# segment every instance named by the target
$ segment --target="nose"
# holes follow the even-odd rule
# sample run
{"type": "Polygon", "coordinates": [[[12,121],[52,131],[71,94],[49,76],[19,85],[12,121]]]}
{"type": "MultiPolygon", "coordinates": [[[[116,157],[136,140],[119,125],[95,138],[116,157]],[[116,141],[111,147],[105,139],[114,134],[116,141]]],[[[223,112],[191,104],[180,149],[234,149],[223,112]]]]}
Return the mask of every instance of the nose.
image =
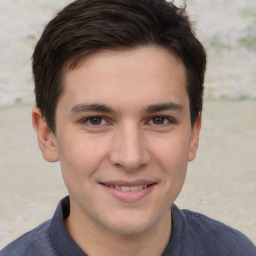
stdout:
{"type": "Polygon", "coordinates": [[[148,164],[150,160],[150,155],[147,149],[146,142],[143,133],[137,125],[128,124],[118,128],[118,129],[113,137],[112,146],[111,151],[109,157],[112,164],[121,168],[127,171],[135,171],[144,166],[148,164]]]}

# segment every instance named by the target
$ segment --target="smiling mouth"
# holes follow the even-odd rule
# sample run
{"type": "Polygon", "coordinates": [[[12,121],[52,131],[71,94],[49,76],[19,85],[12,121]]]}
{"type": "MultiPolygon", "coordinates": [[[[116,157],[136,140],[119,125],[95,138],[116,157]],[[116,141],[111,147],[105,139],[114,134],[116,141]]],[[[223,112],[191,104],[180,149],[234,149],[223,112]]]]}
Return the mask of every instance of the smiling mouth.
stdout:
{"type": "Polygon", "coordinates": [[[131,186],[123,186],[109,185],[105,185],[108,187],[117,189],[123,191],[136,191],[141,190],[148,187],[149,186],[151,185],[145,184],[145,185],[131,186]]]}
{"type": "Polygon", "coordinates": [[[152,186],[156,184],[155,183],[149,184],[143,184],[130,186],[126,185],[118,185],[108,184],[100,183],[100,184],[109,188],[118,189],[116,190],[125,191],[129,191],[133,192],[142,190],[152,186]]]}
{"type": "Polygon", "coordinates": [[[157,183],[158,182],[151,182],[143,180],[139,181],[140,180],[131,182],[123,181],[118,181],[100,182],[99,184],[105,187],[106,191],[115,198],[123,202],[130,203],[139,202],[137,201],[141,200],[151,193],[151,192],[157,183]]]}

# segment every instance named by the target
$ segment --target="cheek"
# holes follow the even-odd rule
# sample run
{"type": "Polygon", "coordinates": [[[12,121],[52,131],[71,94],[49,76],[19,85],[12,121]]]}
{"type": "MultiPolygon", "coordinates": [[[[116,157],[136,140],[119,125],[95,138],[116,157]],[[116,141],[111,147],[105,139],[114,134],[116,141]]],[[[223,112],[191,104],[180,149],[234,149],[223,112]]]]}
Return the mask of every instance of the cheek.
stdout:
{"type": "Polygon", "coordinates": [[[183,186],[185,179],[187,168],[187,155],[188,150],[187,143],[181,141],[177,139],[167,140],[167,139],[159,145],[159,149],[154,152],[155,158],[156,170],[160,165],[159,173],[161,173],[162,181],[162,197],[164,210],[167,210],[170,206],[177,198],[183,186]]]}
{"type": "Polygon", "coordinates": [[[187,139],[184,139],[185,135],[181,137],[177,136],[166,138],[166,139],[160,143],[158,149],[154,153],[156,160],[157,165],[161,167],[160,169],[162,173],[161,174],[163,178],[166,196],[166,200],[169,202],[173,202],[175,200],[183,186],[186,174],[188,161],[189,144],[187,139]]]}
{"type": "Polygon", "coordinates": [[[73,135],[72,140],[62,139],[60,144],[58,145],[58,149],[59,155],[63,176],[68,176],[67,179],[70,178],[78,180],[83,176],[90,176],[94,173],[105,157],[106,153],[106,143],[102,140],[97,140],[84,136],[80,136],[74,137],[73,135]]]}
{"type": "Polygon", "coordinates": [[[151,145],[151,149],[152,149],[154,153],[153,153],[159,161],[163,164],[167,166],[180,165],[187,165],[187,161],[189,153],[189,138],[186,138],[186,134],[185,136],[177,136],[173,135],[164,139],[161,139],[161,141],[155,141],[154,145],[151,145]]]}

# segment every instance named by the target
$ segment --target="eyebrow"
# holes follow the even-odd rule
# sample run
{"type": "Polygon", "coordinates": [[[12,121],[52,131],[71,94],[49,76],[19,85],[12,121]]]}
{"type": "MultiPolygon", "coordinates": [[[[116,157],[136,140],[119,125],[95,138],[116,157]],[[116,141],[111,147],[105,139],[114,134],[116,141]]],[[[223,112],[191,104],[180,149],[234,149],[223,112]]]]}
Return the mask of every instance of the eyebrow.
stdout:
{"type": "Polygon", "coordinates": [[[182,105],[175,103],[172,102],[170,103],[155,104],[147,106],[145,110],[146,113],[158,112],[168,110],[183,111],[184,109],[184,107],[182,105]]]}
{"type": "Polygon", "coordinates": [[[93,111],[97,112],[110,113],[116,112],[115,110],[110,107],[105,105],[106,104],[99,104],[95,103],[93,104],[79,104],[73,107],[71,110],[72,113],[87,112],[93,111]]]}

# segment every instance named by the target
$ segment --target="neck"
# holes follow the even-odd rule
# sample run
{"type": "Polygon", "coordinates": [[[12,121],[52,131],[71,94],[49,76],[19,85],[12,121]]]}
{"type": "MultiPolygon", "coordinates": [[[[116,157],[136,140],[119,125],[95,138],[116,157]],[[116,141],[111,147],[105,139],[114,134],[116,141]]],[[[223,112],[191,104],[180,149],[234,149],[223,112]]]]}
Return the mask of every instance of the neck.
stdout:
{"type": "Polygon", "coordinates": [[[171,234],[171,211],[169,211],[148,229],[141,233],[135,234],[119,234],[106,229],[97,229],[87,222],[82,222],[77,218],[72,217],[72,211],[66,221],[65,225],[70,235],[77,244],[87,255],[94,256],[118,256],[116,255],[128,256],[135,255],[140,256],[144,255],[151,256],[161,255],[169,242],[171,234]]]}

